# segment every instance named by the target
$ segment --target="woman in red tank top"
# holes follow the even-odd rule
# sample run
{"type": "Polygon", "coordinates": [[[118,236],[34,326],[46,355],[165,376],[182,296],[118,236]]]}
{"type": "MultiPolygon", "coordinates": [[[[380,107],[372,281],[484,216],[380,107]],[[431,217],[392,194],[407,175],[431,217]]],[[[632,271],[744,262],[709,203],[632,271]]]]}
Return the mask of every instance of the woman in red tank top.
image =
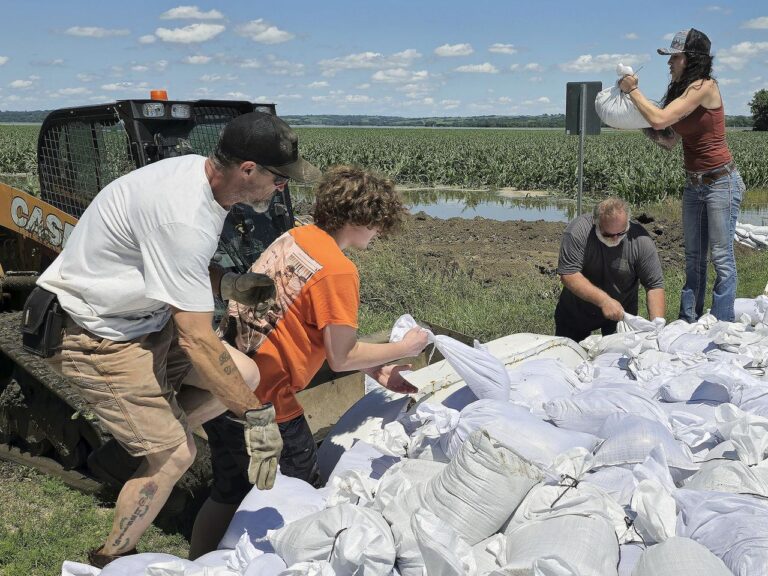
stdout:
{"type": "Polygon", "coordinates": [[[709,251],[716,273],[710,313],[719,320],[734,321],[734,302],[736,293],[737,277],[733,246],[735,227],[745,186],[731,156],[725,137],[724,107],[717,82],[711,76],[713,58],[710,53],[711,43],[706,35],[694,28],[676,33],[669,49],[658,49],[659,54],[668,55],[671,79],[660,108],[651,103],[638,89],[638,79],[634,76],[625,76],[619,85],[652,127],[643,131],[655,142],[666,149],[671,149],[682,139],[686,180],[683,195],[683,218],[686,264],[686,280],[681,295],[679,318],[693,323],[703,314],[707,279],[707,260],[709,251]]]}

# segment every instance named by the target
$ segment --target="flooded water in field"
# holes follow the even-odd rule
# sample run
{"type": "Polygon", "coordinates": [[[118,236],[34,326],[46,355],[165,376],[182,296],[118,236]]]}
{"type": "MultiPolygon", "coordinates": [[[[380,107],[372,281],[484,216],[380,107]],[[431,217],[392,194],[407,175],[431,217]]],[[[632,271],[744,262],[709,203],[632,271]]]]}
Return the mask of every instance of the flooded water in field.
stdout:
{"type": "MultiPolygon", "coordinates": [[[[525,192],[498,192],[429,188],[431,189],[402,189],[401,193],[412,214],[423,213],[435,218],[446,219],[457,217],[467,219],[479,216],[484,218],[505,221],[513,220],[567,222],[576,216],[576,202],[568,200],[555,200],[547,196],[524,196],[525,192]],[[523,194],[523,197],[512,197],[513,194],[523,194]]],[[[304,200],[311,201],[312,195],[310,191],[292,188],[291,192],[294,202],[304,200]]]]}
{"type": "MultiPolygon", "coordinates": [[[[576,216],[576,200],[554,198],[541,192],[460,190],[454,189],[412,189],[404,188],[400,190],[412,214],[422,212],[432,217],[446,219],[457,217],[467,219],[478,217],[502,221],[522,220],[527,221],[541,220],[553,222],[568,222],[576,216]]],[[[739,222],[759,225],[768,225],[768,189],[748,191],[742,203],[739,222]]],[[[292,186],[291,193],[294,203],[302,201],[312,202],[313,198],[311,190],[292,186]]],[[[591,210],[592,204],[588,201],[583,202],[583,211],[591,210]]]]}

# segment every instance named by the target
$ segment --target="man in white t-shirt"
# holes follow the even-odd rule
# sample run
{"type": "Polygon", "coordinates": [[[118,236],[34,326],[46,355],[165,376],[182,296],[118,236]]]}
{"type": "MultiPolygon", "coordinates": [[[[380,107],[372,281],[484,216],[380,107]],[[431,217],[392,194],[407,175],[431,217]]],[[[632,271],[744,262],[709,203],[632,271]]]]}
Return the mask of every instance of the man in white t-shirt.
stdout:
{"type": "Polygon", "coordinates": [[[225,127],[215,152],[208,158],[192,155],[163,160],[134,171],[110,183],[92,201],[69,238],[64,250],[38,281],[39,289],[55,294],[61,307],[67,314],[60,351],[49,360],[55,369],[73,379],[84,399],[117,441],[132,455],[145,457],[137,472],[124,485],[117,499],[113,527],[104,545],[88,553],[91,563],[100,567],[119,556],[134,553],[137,542],[164,504],[175,484],[195,459],[192,429],[227,409],[246,418],[246,437],[255,472],[253,480],[261,489],[271,488],[282,444],[271,405],[262,406],[251,390],[258,382],[258,374],[249,373],[246,383],[230,353],[213,331],[214,292],[225,299],[247,299],[256,306],[272,297],[275,288],[267,276],[250,273],[239,275],[209,266],[228,210],[236,203],[247,203],[263,213],[276,190],[282,190],[289,179],[308,182],[319,177],[319,171],[299,156],[297,136],[285,122],[270,114],[254,112],[237,117],[225,127]]]}

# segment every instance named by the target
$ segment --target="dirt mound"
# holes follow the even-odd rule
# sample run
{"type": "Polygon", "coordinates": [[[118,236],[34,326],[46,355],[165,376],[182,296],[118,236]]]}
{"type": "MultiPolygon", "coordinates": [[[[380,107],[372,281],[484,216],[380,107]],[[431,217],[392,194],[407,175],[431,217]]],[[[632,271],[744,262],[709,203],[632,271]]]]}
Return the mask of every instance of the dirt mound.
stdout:
{"type": "MultiPolygon", "coordinates": [[[[484,282],[512,279],[519,275],[533,272],[551,275],[555,274],[560,242],[566,223],[540,221],[498,221],[478,217],[471,219],[452,218],[444,220],[431,217],[422,212],[410,217],[402,233],[379,242],[432,270],[463,269],[484,282]]],[[[654,239],[659,250],[663,267],[683,266],[684,256],[681,222],[643,213],[635,218],[642,223],[654,239]]]]}

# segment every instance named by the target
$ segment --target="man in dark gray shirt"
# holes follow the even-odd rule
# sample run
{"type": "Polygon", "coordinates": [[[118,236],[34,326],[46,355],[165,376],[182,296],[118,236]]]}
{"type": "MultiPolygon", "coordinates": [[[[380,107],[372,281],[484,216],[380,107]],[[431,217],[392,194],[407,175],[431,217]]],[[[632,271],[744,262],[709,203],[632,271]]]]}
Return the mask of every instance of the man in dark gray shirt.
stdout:
{"type": "Polygon", "coordinates": [[[584,214],[571,221],[565,231],[561,244],[557,271],[564,286],[555,312],[556,334],[580,341],[599,328],[603,335],[615,333],[617,322],[622,320],[625,312],[636,315],[638,311],[638,283],[642,284],[646,290],[647,306],[650,319],[665,316],[665,301],[662,270],[655,243],[642,225],[629,221],[629,207],[620,198],[608,198],[597,205],[592,214],[584,214]]]}

